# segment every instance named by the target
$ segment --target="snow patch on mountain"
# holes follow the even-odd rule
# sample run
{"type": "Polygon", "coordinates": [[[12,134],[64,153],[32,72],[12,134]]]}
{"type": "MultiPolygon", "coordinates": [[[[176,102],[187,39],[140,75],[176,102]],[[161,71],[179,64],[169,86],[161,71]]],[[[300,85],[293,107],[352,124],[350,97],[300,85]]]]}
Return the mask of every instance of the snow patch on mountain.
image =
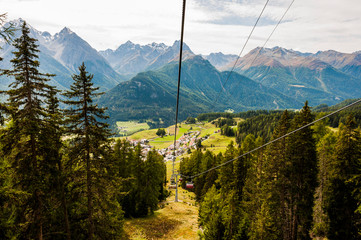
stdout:
{"type": "MultiPolygon", "coordinates": [[[[93,48],[85,41],[74,32],[67,27],[65,27],[59,32],[53,35],[46,31],[42,32],[34,28],[27,22],[26,23],[30,31],[30,36],[38,40],[37,44],[39,45],[39,58],[41,71],[56,74],[55,79],[55,85],[61,85],[66,88],[69,87],[71,80],[71,74],[77,73],[78,69],[82,62],[87,63],[87,71],[88,71],[94,74],[94,84],[100,87],[104,91],[116,86],[120,82],[124,80],[124,78],[114,71],[107,61],[93,48]]],[[[6,62],[9,66],[3,66],[6,67],[10,67],[10,60],[14,57],[11,52],[15,49],[12,45],[6,45],[0,52],[0,54],[6,55],[4,57],[3,65],[6,62]]],[[[25,20],[19,18],[13,21],[6,23],[7,25],[12,24],[17,30],[15,33],[14,39],[18,38],[21,34],[21,28],[25,20]]]]}

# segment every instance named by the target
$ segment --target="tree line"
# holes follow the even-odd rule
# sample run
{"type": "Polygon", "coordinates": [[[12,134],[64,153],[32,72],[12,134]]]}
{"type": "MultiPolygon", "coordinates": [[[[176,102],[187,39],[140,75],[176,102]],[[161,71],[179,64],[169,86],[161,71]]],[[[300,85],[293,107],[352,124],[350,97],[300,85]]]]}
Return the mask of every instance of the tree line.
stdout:
{"type": "Polygon", "coordinates": [[[87,72],[84,63],[79,67],[79,73],[72,76],[73,80],[69,90],[63,93],[64,103],[68,106],[64,111],[59,108],[59,91],[48,83],[54,75],[39,72],[38,49],[37,40],[31,37],[29,29],[24,21],[20,37],[14,40],[14,57],[11,61],[13,68],[2,72],[2,74],[14,79],[8,90],[2,92],[8,99],[0,105],[1,114],[0,139],[0,239],[121,239],[124,216],[129,217],[145,216],[152,213],[157,207],[159,200],[164,199],[167,193],[164,189],[165,177],[165,165],[161,156],[153,150],[144,156],[139,145],[134,147],[125,141],[112,142],[109,127],[104,121],[107,117],[104,109],[97,106],[93,101],[101,93],[92,84],[93,75],[87,72]]]}
{"type": "Polygon", "coordinates": [[[258,116],[261,115],[265,115],[277,113],[282,113],[282,111],[280,110],[251,110],[237,113],[221,112],[203,113],[198,115],[197,118],[200,121],[212,121],[222,117],[223,118],[229,119],[236,118],[243,118],[245,119],[258,116]]]}
{"type": "MultiPolygon", "coordinates": [[[[180,169],[183,175],[191,176],[234,159],[237,159],[215,170],[210,171],[193,179],[196,198],[200,202],[199,217],[199,223],[203,230],[202,239],[282,239],[286,240],[307,239],[360,239],[361,205],[360,185],[361,169],[361,146],[360,129],[353,116],[349,115],[339,125],[339,131],[334,131],[329,128],[330,120],[323,120],[310,127],[305,128],[266,147],[242,157],[238,157],[264,144],[264,139],[260,136],[249,134],[239,141],[238,147],[231,143],[224,154],[220,153],[216,155],[210,152],[195,151],[189,158],[185,158],[181,163],[180,169]]],[[[313,121],[315,117],[307,103],[302,110],[291,118],[289,112],[285,111],[278,117],[272,132],[270,139],[276,139],[313,121]]],[[[316,116],[321,118],[326,113],[321,113],[316,116]]]]}

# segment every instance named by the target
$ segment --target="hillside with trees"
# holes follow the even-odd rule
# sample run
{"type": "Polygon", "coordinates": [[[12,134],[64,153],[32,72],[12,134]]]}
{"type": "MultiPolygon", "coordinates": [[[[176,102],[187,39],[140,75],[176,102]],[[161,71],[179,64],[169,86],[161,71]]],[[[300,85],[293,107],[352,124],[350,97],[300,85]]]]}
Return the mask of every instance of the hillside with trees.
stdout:
{"type": "Polygon", "coordinates": [[[72,75],[73,81],[70,90],[64,93],[68,107],[65,111],[59,109],[58,91],[52,86],[48,85],[49,80],[53,75],[39,72],[38,52],[36,39],[30,37],[28,28],[25,22],[22,26],[22,35],[14,41],[15,52],[12,61],[12,69],[5,70],[3,74],[15,79],[13,83],[5,93],[9,99],[1,106],[2,122],[0,132],[0,239],[122,239],[124,217],[135,216],[146,216],[153,213],[158,207],[158,202],[167,196],[167,192],[164,188],[165,180],[165,165],[161,156],[153,150],[146,156],[141,155],[140,146],[131,146],[126,142],[119,141],[115,144],[110,138],[111,134],[107,124],[103,120],[107,118],[103,109],[94,104],[94,98],[100,94],[93,85],[93,75],[87,72],[84,63],[79,68],[79,74],[72,75]]]}
{"type": "MultiPolygon", "coordinates": [[[[181,162],[180,169],[185,178],[194,182],[196,198],[200,203],[199,216],[199,223],[203,230],[203,239],[361,239],[359,232],[360,211],[359,178],[361,173],[359,165],[361,161],[359,150],[361,142],[360,129],[353,116],[349,115],[345,120],[339,124],[339,130],[336,132],[329,128],[330,123],[328,119],[321,121],[310,127],[304,128],[267,146],[249,154],[243,154],[263,145],[265,141],[261,134],[256,137],[252,132],[240,140],[237,146],[231,143],[225,152],[216,155],[211,152],[195,151],[192,155],[181,162]],[[206,170],[221,166],[211,171],[206,170]]],[[[270,139],[276,139],[313,121],[315,117],[306,103],[302,110],[291,117],[288,111],[284,111],[281,116],[275,115],[271,125],[274,125],[270,139]]],[[[259,116],[254,118],[252,123],[261,125],[265,122],[259,116]]]]}
{"type": "MultiPolygon", "coordinates": [[[[275,89],[264,86],[252,80],[237,73],[232,73],[228,79],[229,72],[220,72],[200,56],[195,56],[185,60],[182,66],[183,78],[180,93],[179,117],[183,120],[190,116],[195,116],[199,114],[214,111],[222,111],[231,107],[237,112],[258,109],[298,108],[302,107],[302,103],[282,94],[275,89]],[[227,95],[223,95],[222,91],[226,91],[227,95]],[[232,89],[240,89],[236,92],[232,89]],[[232,92],[231,96],[228,92],[232,92]]],[[[98,99],[98,104],[108,108],[108,113],[110,117],[110,123],[112,124],[116,121],[140,120],[144,121],[150,119],[157,121],[162,118],[163,124],[154,127],[165,127],[174,123],[174,106],[176,102],[178,65],[175,63],[170,63],[157,70],[139,73],[129,81],[123,82],[102,96],[98,99]]]]}
{"type": "MultiPolygon", "coordinates": [[[[158,146],[166,146],[164,153],[146,145],[148,138],[137,142],[113,138],[107,119],[106,109],[97,105],[100,101],[109,102],[115,98],[126,100],[127,107],[134,110],[130,118],[142,114],[140,106],[132,104],[141,95],[140,103],[152,103],[144,110],[145,118],[168,116],[174,99],[172,76],[176,73],[176,64],[170,64],[160,70],[139,74],[129,82],[123,83],[102,98],[98,87],[94,87],[94,75],[88,71],[86,63],[82,63],[72,78],[70,88],[61,94],[57,88],[50,85],[53,74],[40,71],[39,50],[36,39],[31,37],[29,27],[23,22],[20,36],[13,41],[14,50],[10,69],[2,70],[1,74],[12,82],[3,92],[5,101],[0,103],[0,239],[128,239],[133,237],[138,227],[145,231],[146,238],[153,239],[175,238],[182,239],[237,239],[246,240],[271,239],[297,240],[320,239],[361,239],[361,129],[361,112],[359,104],[324,119],[329,112],[341,109],[356,100],[348,100],[332,107],[321,105],[312,110],[307,100],[301,110],[254,110],[237,113],[206,113],[218,89],[214,83],[205,81],[197,86],[195,76],[209,73],[208,78],[224,79],[227,73],[218,71],[199,56],[185,61],[186,77],[183,104],[190,104],[181,113],[188,120],[176,128],[146,130],[149,136],[158,135],[161,140],[158,146]],[[174,190],[167,191],[169,179],[180,193],[183,202],[174,203],[174,190]],[[181,151],[167,142],[177,133],[179,137],[175,144],[184,147],[181,151]],[[209,90],[208,95],[194,94],[191,86],[209,90]],[[180,178],[178,189],[171,171],[172,164],[180,178]],[[157,95],[167,98],[166,109],[160,106],[165,101],[157,95]],[[141,88],[148,89],[140,95],[135,93],[141,88]],[[309,126],[316,118],[321,120],[309,126]],[[67,107],[61,110],[60,104],[67,107]],[[221,145],[227,143],[225,150],[221,145]]],[[[250,104],[255,102],[271,104],[276,90],[266,89],[246,77],[234,74],[229,87],[235,86],[235,79],[248,83],[243,91],[252,91],[258,98],[248,100],[250,104]]],[[[110,113],[120,116],[129,114],[120,102],[110,113]]],[[[10,28],[0,32],[5,39],[12,36],[10,28]]],[[[238,95],[232,102],[241,101],[245,96],[238,95]]],[[[169,123],[173,119],[164,117],[163,124],[169,123]]],[[[281,97],[285,107],[290,99],[281,97]]]]}

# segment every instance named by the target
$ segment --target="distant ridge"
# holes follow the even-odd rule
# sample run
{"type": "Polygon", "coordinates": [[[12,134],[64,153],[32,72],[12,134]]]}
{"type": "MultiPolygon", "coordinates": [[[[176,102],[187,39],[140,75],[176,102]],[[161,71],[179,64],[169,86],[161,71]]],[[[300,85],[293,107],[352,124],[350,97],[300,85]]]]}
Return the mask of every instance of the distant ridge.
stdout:
{"type": "MultiPolygon", "coordinates": [[[[256,48],[244,56],[240,58],[234,70],[269,87],[275,88],[287,96],[291,96],[300,101],[309,100],[311,105],[317,105],[323,103],[331,105],[335,104],[345,99],[361,97],[361,74],[360,53],[356,52],[351,54],[340,53],[335,51],[331,51],[319,52],[315,54],[309,53],[304,53],[279,47],[265,48],[266,49],[256,48]]],[[[230,69],[234,63],[231,63],[226,66],[219,66],[223,69],[230,69]]]]}
{"type": "MultiPolygon", "coordinates": [[[[154,43],[146,45],[141,45],[132,43],[131,41],[127,41],[127,42],[121,45],[115,50],[108,49],[104,51],[99,52],[110,64],[119,74],[130,76],[134,76],[136,74],[143,71],[157,69],[169,63],[177,60],[179,56],[179,49],[180,45],[179,41],[175,41],[172,46],[168,46],[163,43],[154,43]]],[[[182,54],[184,55],[183,59],[187,59],[189,56],[193,56],[194,54],[186,44],[184,44],[183,49],[184,53],[182,54]]]]}
{"type": "MultiPolygon", "coordinates": [[[[247,54],[239,59],[228,83],[224,87],[225,81],[238,56],[233,54],[213,53],[206,55],[196,55],[187,44],[183,44],[184,53],[185,71],[182,75],[182,88],[181,102],[184,101],[185,109],[182,116],[207,111],[222,111],[229,108],[234,110],[299,108],[307,99],[312,107],[321,104],[333,105],[350,98],[359,98],[361,94],[361,50],[353,53],[342,53],[332,50],[308,53],[277,47],[261,49],[255,48],[247,54]],[[221,95],[214,109],[210,109],[219,93],[221,95]]],[[[158,115],[168,117],[169,111],[173,111],[174,85],[178,71],[176,67],[179,56],[179,41],[175,41],[171,46],[161,43],[154,43],[142,45],[128,41],[114,50],[110,49],[98,52],[72,30],[66,27],[57,33],[53,35],[46,31],[42,32],[28,25],[32,36],[39,41],[40,72],[56,74],[51,83],[62,90],[67,89],[72,82],[71,75],[77,72],[77,67],[84,61],[88,71],[94,75],[94,85],[100,87],[102,91],[109,91],[100,103],[109,107],[113,117],[140,119],[142,112],[152,113],[156,119],[158,115]]],[[[9,69],[12,56],[13,47],[0,41],[0,56],[5,59],[0,63],[0,68],[9,69]]],[[[0,80],[0,89],[6,89],[13,79],[2,76],[0,80]]],[[[12,21],[19,29],[24,20],[19,19],[12,21]]],[[[17,32],[16,37],[21,33],[17,32]]]]}
{"type": "MultiPolygon", "coordinates": [[[[221,90],[227,76],[227,72],[220,72],[206,60],[199,56],[193,56],[184,61],[182,72],[182,77],[180,100],[180,110],[179,115],[180,119],[184,119],[189,116],[194,116],[200,113],[215,111],[223,111],[230,108],[236,111],[242,111],[254,109],[274,109],[297,108],[302,107],[302,103],[297,101],[290,97],[286,96],[274,89],[267,87],[237,73],[233,74],[229,81],[226,91],[222,93],[222,98],[215,104],[215,98],[221,90]],[[229,96],[230,90],[235,88],[236,85],[240,89],[231,96],[229,96]]],[[[177,63],[171,63],[158,70],[139,73],[129,81],[123,82],[108,92],[99,99],[98,103],[102,106],[107,107],[111,122],[119,120],[146,120],[151,119],[169,125],[174,121],[174,107],[176,100],[177,78],[177,63]]]]}
{"type": "MultiPolygon", "coordinates": [[[[115,86],[120,82],[126,79],[119,74],[117,74],[104,58],[93,48],[89,44],[68,28],[64,27],[60,32],[53,35],[47,32],[42,32],[37,30],[28,23],[27,24],[30,30],[30,36],[37,39],[39,46],[40,70],[47,73],[56,74],[51,83],[61,89],[67,89],[70,85],[71,81],[71,75],[77,72],[79,67],[83,61],[86,65],[88,72],[94,74],[94,84],[103,90],[108,90],[115,86]]],[[[0,68],[6,69],[11,67],[10,61],[13,57],[12,51],[14,49],[12,45],[7,45],[3,44],[0,53],[4,60],[0,64],[0,68]]],[[[24,21],[23,19],[19,19],[11,21],[18,30],[15,34],[15,38],[19,37],[21,27],[24,21]]],[[[2,78],[3,83],[0,87],[4,88],[9,84],[11,80],[7,78],[2,78]]]]}

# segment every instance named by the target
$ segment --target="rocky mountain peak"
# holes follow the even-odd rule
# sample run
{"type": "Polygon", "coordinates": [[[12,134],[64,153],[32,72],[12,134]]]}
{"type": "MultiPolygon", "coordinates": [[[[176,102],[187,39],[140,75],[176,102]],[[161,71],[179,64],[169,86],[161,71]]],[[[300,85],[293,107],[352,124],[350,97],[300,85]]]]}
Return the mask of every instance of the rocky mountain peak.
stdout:
{"type": "Polygon", "coordinates": [[[64,35],[68,34],[72,34],[75,33],[68,28],[68,27],[64,27],[60,32],[59,34],[64,35]]]}
{"type": "MultiPolygon", "coordinates": [[[[180,41],[178,40],[176,40],[173,44],[171,48],[175,50],[180,48],[180,41]]],[[[192,52],[188,45],[187,44],[183,42],[183,51],[188,51],[192,52]]]]}

